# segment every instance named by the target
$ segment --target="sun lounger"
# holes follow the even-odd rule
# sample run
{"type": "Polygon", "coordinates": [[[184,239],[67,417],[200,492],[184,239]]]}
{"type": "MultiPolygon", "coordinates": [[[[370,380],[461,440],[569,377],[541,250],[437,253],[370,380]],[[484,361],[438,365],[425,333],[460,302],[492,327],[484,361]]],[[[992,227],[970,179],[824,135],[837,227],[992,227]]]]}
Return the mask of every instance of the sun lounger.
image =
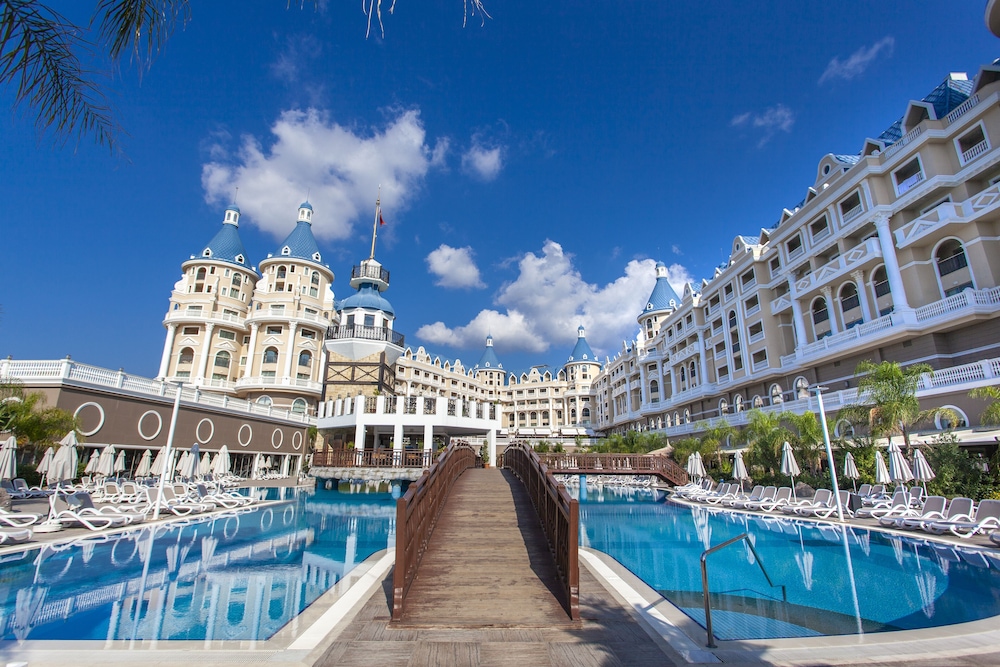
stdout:
{"type": "Polygon", "coordinates": [[[723,485],[718,493],[704,496],[697,498],[698,501],[710,504],[717,504],[726,499],[735,499],[739,493],[740,488],[739,484],[729,483],[730,484],[723,485]]]}
{"type": "Polygon", "coordinates": [[[36,486],[37,487],[29,487],[25,480],[21,478],[12,480],[13,487],[20,493],[24,493],[26,498],[38,498],[48,496],[51,492],[36,486]]]}
{"type": "Polygon", "coordinates": [[[759,510],[767,512],[773,512],[788,504],[792,496],[792,491],[791,487],[782,487],[778,489],[773,498],[759,501],[746,503],[745,509],[759,510]]]}
{"type": "Polygon", "coordinates": [[[904,516],[906,512],[910,509],[909,496],[905,491],[901,490],[895,492],[891,500],[885,501],[880,501],[869,507],[863,507],[855,512],[855,518],[877,518],[885,516],[904,516]]]}
{"type": "Polygon", "coordinates": [[[862,496],[862,501],[864,505],[873,505],[881,501],[889,500],[889,498],[885,493],[885,487],[881,484],[876,484],[870,488],[869,494],[858,494],[862,496]]]}
{"type": "Polygon", "coordinates": [[[978,534],[990,533],[1000,527],[1000,500],[987,499],[980,502],[972,516],[967,515],[953,519],[933,522],[925,529],[935,534],[943,534],[947,532],[964,539],[971,537],[978,534]]]}
{"type": "Polygon", "coordinates": [[[14,512],[0,509],[0,527],[5,527],[22,529],[35,524],[42,518],[40,515],[32,513],[14,512]]]}
{"type": "Polygon", "coordinates": [[[186,500],[177,497],[172,487],[168,485],[164,487],[162,495],[160,494],[159,489],[153,488],[149,489],[150,507],[153,508],[159,499],[161,511],[167,511],[179,516],[186,516],[193,513],[200,513],[208,511],[214,507],[206,504],[190,502],[186,500]]]}
{"type": "Polygon", "coordinates": [[[222,507],[231,508],[246,506],[255,502],[253,498],[236,493],[217,490],[213,492],[209,492],[205,484],[198,483],[196,487],[200,500],[206,500],[222,507]]]}
{"type": "Polygon", "coordinates": [[[864,483],[856,490],[856,495],[863,499],[869,495],[872,489],[872,485],[868,483],[864,483]]]}
{"type": "Polygon", "coordinates": [[[967,520],[972,514],[974,507],[974,502],[971,498],[963,497],[956,497],[947,503],[946,509],[941,512],[942,516],[925,520],[914,517],[907,517],[903,518],[901,523],[903,528],[924,530],[929,532],[930,525],[936,522],[955,520],[967,520]]]}
{"type": "Polygon", "coordinates": [[[943,496],[930,496],[925,500],[921,509],[917,510],[910,508],[906,513],[898,515],[886,515],[878,518],[880,524],[887,527],[900,528],[917,528],[922,524],[945,519],[945,509],[947,501],[943,496]]]}
{"type": "Polygon", "coordinates": [[[775,496],[777,490],[777,486],[767,486],[762,488],[755,498],[752,492],[750,497],[744,499],[740,499],[730,502],[729,506],[735,509],[748,509],[751,504],[758,503],[763,501],[772,500],[775,496]]]}
{"type": "Polygon", "coordinates": [[[32,531],[27,528],[0,528],[0,545],[5,545],[22,543],[31,539],[32,535],[32,531]]]}
{"type": "MultiPolygon", "coordinates": [[[[818,504],[812,507],[803,507],[798,509],[796,513],[800,516],[812,517],[825,519],[830,517],[838,512],[837,496],[830,493],[826,504],[818,504]]],[[[852,516],[847,504],[850,492],[846,490],[842,490],[838,493],[840,500],[840,506],[845,516],[852,516]]]]}
{"type": "Polygon", "coordinates": [[[142,523],[146,517],[145,513],[129,511],[112,505],[105,505],[98,508],[94,503],[92,497],[88,492],[78,492],[67,499],[67,502],[78,511],[93,512],[97,514],[122,518],[126,520],[125,525],[138,523],[142,523]]]}
{"type": "Polygon", "coordinates": [[[804,499],[796,501],[791,501],[782,507],[781,511],[786,514],[798,514],[800,510],[804,510],[829,507],[832,497],[832,492],[828,489],[818,489],[812,499],[804,499]]]}
{"type": "Polygon", "coordinates": [[[730,507],[735,507],[737,503],[756,501],[761,499],[765,487],[762,485],[756,485],[750,492],[749,494],[743,494],[733,498],[721,500],[721,504],[730,507]]]}
{"type": "Polygon", "coordinates": [[[97,511],[79,510],[71,505],[67,499],[69,495],[61,491],[50,496],[50,510],[49,521],[57,522],[66,525],[76,525],[85,527],[91,530],[100,530],[115,527],[121,527],[128,523],[128,518],[103,514],[97,511]]]}

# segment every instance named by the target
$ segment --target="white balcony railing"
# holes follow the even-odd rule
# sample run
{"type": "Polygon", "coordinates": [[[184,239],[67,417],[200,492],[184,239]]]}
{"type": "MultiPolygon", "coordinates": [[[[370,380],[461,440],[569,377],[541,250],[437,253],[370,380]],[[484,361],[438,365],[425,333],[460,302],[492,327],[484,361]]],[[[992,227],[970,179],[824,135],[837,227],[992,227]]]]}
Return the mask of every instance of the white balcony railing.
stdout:
{"type": "Polygon", "coordinates": [[[859,203],[859,204],[847,211],[842,213],[842,222],[845,224],[853,220],[863,213],[864,209],[863,205],[859,203]]]}
{"type": "Polygon", "coordinates": [[[791,298],[787,293],[772,300],[770,303],[771,314],[776,314],[783,311],[791,306],[791,298]]]}
{"type": "Polygon", "coordinates": [[[910,190],[925,179],[924,175],[922,171],[919,171],[897,184],[897,194],[901,196],[902,195],[910,190]]]}
{"type": "Polygon", "coordinates": [[[945,117],[948,124],[954,123],[958,119],[979,103],[979,97],[977,92],[960,105],[954,109],[945,117]]]}
{"type": "Polygon", "coordinates": [[[236,388],[240,390],[254,388],[284,388],[295,389],[313,393],[317,393],[321,392],[322,384],[314,381],[285,376],[280,377],[276,376],[250,376],[238,379],[235,384],[236,388]]]}
{"type": "Polygon", "coordinates": [[[201,321],[206,320],[220,321],[233,324],[241,328],[245,326],[245,317],[238,314],[215,312],[204,310],[185,310],[180,309],[169,311],[165,318],[165,322],[173,322],[195,320],[201,321]]]}
{"type": "Polygon", "coordinates": [[[922,127],[918,125],[882,152],[882,158],[883,164],[886,161],[921,134],[922,131],[922,127]]]}
{"type": "Polygon", "coordinates": [[[945,202],[908,223],[894,232],[896,243],[899,248],[904,248],[930,235],[951,224],[967,224],[1000,207],[1000,183],[991,186],[959,203],[945,202]]]}
{"type": "Polygon", "coordinates": [[[963,165],[967,164],[979,156],[985,153],[989,148],[989,144],[984,140],[965,151],[961,155],[961,161],[963,165]]]}
{"type": "Polygon", "coordinates": [[[801,278],[794,283],[796,294],[803,294],[819,287],[850,271],[854,270],[870,260],[883,256],[877,236],[864,241],[813,272],[801,278]]]}

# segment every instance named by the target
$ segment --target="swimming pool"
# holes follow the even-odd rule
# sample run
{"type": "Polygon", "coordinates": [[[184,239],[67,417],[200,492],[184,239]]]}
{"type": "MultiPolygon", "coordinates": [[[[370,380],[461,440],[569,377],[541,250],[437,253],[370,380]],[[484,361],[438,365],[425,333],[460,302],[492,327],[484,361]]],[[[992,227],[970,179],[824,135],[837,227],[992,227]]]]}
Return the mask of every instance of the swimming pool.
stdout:
{"type": "Polygon", "coordinates": [[[786,592],[769,585],[745,543],[737,543],[709,556],[708,565],[714,631],[718,639],[760,639],[870,633],[948,625],[1000,615],[1000,557],[992,551],[958,547],[851,526],[839,526],[768,516],[714,510],[677,504],[646,490],[613,490],[607,488],[587,493],[580,506],[581,544],[607,553],[704,627],[705,622],[700,565],[702,551],[747,532],[772,580],[786,592]]]}
{"type": "MultiPolygon", "coordinates": [[[[390,492],[351,494],[320,488],[313,492],[279,490],[291,498],[265,507],[138,529],[124,534],[85,538],[70,545],[46,546],[0,559],[0,640],[264,640],[275,633],[372,553],[395,546],[395,506],[390,492]]],[[[271,489],[270,499],[278,497],[278,490],[271,489]]]]}

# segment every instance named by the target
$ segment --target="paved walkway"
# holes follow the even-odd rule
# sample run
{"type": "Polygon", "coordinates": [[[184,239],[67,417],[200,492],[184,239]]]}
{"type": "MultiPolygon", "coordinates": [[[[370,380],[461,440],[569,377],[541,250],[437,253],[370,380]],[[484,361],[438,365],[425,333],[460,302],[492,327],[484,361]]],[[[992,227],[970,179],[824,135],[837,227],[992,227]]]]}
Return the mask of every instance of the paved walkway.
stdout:
{"type": "Polygon", "coordinates": [[[390,624],[391,577],[383,583],[383,594],[373,595],[318,664],[344,666],[381,664],[486,666],[490,665],[657,666],[674,664],[643,628],[585,568],[581,568],[581,621],[571,622],[558,597],[555,572],[541,528],[521,483],[509,471],[473,469],[463,474],[449,498],[408,599],[408,606],[402,623],[390,624]]]}

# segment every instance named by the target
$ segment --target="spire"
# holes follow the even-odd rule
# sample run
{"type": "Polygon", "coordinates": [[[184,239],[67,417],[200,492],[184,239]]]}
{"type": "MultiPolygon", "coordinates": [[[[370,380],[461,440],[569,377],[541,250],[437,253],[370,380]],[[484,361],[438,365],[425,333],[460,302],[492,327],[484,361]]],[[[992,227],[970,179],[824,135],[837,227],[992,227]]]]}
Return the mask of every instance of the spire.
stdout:
{"type": "Polygon", "coordinates": [[[373,233],[371,251],[369,260],[374,260],[375,248],[378,227],[385,224],[382,219],[380,205],[380,185],[379,185],[374,217],[373,226],[373,233]]]}
{"type": "Polygon", "coordinates": [[[233,204],[226,208],[223,223],[235,226],[238,228],[239,224],[240,210],[235,204],[233,204]]]}
{"type": "Polygon", "coordinates": [[[584,327],[581,324],[578,328],[578,338],[575,346],[567,362],[568,363],[573,363],[586,362],[597,363],[597,359],[586,340],[584,327]]]}
{"type": "Polygon", "coordinates": [[[493,338],[489,334],[486,339],[486,348],[482,356],[473,369],[477,371],[486,370],[502,370],[503,367],[497,356],[493,347],[493,338]]]}
{"type": "Polygon", "coordinates": [[[295,227],[279,247],[277,255],[287,257],[310,260],[318,263],[322,263],[322,257],[311,228],[311,221],[313,213],[313,208],[307,200],[301,204],[298,210],[298,217],[295,227]]]}
{"type": "Polygon", "coordinates": [[[311,225],[311,220],[313,212],[313,208],[308,201],[304,201],[300,206],[298,210],[298,222],[304,222],[311,225]]]}
{"type": "Polygon", "coordinates": [[[238,223],[240,215],[240,209],[234,205],[230,205],[225,211],[222,227],[202,250],[200,254],[200,258],[206,258],[238,264],[247,267],[246,252],[238,232],[238,223]]]}
{"type": "Polygon", "coordinates": [[[661,262],[657,262],[655,267],[656,275],[656,282],[648,300],[646,306],[643,310],[643,314],[659,311],[670,310],[674,309],[679,305],[681,300],[670,285],[668,278],[668,270],[665,264],[661,262]]]}

